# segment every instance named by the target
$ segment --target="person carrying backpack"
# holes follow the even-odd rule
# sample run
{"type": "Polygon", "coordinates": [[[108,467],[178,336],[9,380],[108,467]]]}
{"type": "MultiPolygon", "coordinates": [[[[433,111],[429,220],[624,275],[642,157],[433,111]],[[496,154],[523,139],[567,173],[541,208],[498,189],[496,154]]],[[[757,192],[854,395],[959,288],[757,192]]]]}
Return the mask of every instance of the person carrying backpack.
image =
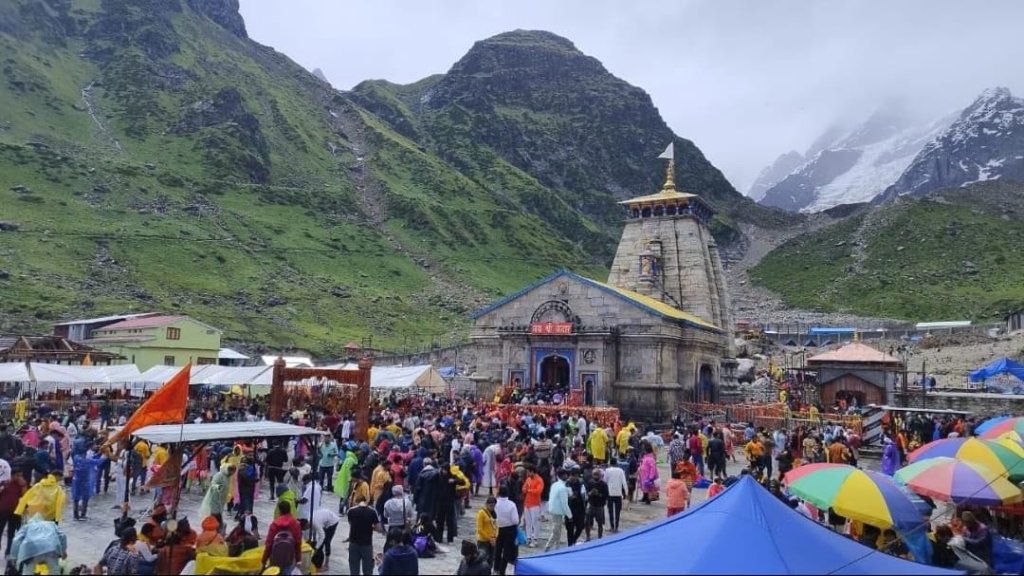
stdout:
{"type": "Polygon", "coordinates": [[[295,564],[301,557],[301,546],[302,542],[301,529],[299,523],[292,514],[291,504],[285,500],[277,503],[278,516],[269,525],[265,542],[262,560],[264,566],[271,564],[280,568],[283,575],[289,572],[287,568],[295,564]]]}

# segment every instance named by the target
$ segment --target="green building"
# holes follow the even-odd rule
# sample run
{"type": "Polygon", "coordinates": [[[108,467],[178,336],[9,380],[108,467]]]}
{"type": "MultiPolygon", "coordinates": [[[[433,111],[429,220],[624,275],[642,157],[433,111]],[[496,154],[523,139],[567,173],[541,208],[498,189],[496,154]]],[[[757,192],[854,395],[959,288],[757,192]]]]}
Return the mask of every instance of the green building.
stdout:
{"type": "Polygon", "coordinates": [[[86,342],[92,346],[121,355],[126,363],[136,364],[141,372],[157,365],[182,366],[190,362],[195,365],[217,364],[222,331],[183,315],[149,314],[130,318],[94,329],[86,342]]]}

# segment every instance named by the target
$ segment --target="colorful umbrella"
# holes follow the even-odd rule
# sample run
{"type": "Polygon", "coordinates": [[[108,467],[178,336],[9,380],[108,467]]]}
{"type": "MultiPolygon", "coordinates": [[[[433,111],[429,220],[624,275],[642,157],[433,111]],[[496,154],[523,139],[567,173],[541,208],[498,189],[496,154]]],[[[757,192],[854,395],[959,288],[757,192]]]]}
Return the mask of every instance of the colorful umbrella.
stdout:
{"type": "MultiPolygon", "coordinates": [[[[975,434],[985,439],[996,438],[1005,433],[1010,432],[1016,432],[1024,436],[1024,417],[1014,417],[1002,419],[988,426],[983,430],[979,431],[981,426],[975,429],[975,434]]],[[[981,424],[988,424],[988,421],[981,424]]],[[[994,418],[991,420],[996,420],[999,418],[994,418]]]]}
{"type": "Polygon", "coordinates": [[[1012,504],[1024,500],[1021,489],[1013,484],[1000,474],[992,471],[981,465],[948,457],[935,457],[918,461],[907,466],[895,473],[895,479],[905,484],[916,493],[941,500],[954,502],[958,504],[971,504],[985,506],[996,506],[1012,504]]]}
{"type": "Polygon", "coordinates": [[[981,436],[995,425],[1010,419],[1010,416],[1002,415],[1004,416],[997,416],[986,420],[977,425],[974,429],[974,435],[981,436]]]}
{"type": "Polygon", "coordinates": [[[820,508],[832,508],[840,515],[884,529],[911,530],[922,522],[922,514],[891,478],[878,472],[866,471],[844,464],[817,463],[798,467],[785,475],[785,482],[790,492],[820,508]]]}
{"type": "Polygon", "coordinates": [[[994,439],[997,442],[1008,448],[1022,457],[1024,457],[1024,439],[1016,432],[1007,432],[994,439]]]}
{"type": "Polygon", "coordinates": [[[1006,476],[1013,480],[1024,480],[1024,457],[1016,451],[997,441],[974,438],[949,438],[931,442],[915,450],[908,455],[908,461],[912,463],[936,457],[946,457],[959,459],[983,466],[997,474],[1006,476]]]}

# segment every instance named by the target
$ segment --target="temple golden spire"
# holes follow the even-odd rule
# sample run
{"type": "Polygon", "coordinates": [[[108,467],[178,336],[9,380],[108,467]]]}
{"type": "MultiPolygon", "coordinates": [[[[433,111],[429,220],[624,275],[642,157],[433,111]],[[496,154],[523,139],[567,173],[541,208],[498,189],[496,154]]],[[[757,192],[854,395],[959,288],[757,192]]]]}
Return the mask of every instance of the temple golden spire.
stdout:
{"type": "Polygon", "coordinates": [[[674,159],[668,161],[666,179],[662,189],[664,191],[675,191],[675,187],[674,183],[675,177],[674,163],[674,159]]]}
{"type": "Polygon", "coordinates": [[[669,144],[665,151],[659,156],[659,159],[668,159],[666,178],[664,185],[663,183],[662,191],[667,192],[675,192],[675,187],[674,146],[674,142],[669,144]]]}

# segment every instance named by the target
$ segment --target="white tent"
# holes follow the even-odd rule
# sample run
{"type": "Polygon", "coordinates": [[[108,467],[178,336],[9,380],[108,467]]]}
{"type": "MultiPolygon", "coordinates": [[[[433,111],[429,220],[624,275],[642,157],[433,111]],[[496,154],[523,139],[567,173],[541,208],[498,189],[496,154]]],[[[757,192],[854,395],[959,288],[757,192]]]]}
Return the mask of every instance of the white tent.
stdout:
{"type": "Polygon", "coordinates": [[[0,382],[27,382],[31,380],[28,370],[24,362],[6,362],[0,364],[0,382]]]}
{"type": "MultiPolygon", "coordinates": [[[[297,367],[304,367],[309,368],[314,367],[312,359],[308,357],[296,356],[283,356],[286,366],[290,368],[297,367]]],[[[265,366],[273,366],[279,356],[266,355],[261,357],[265,366]]]]}
{"type": "Polygon", "coordinates": [[[42,363],[30,363],[29,367],[33,380],[36,384],[35,390],[41,392],[50,392],[58,389],[63,390],[70,390],[74,393],[80,393],[83,389],[100,390],[123,388],[133,383],[141,381],[141,374],[135,365],[91,366],[49,364],[42,363]]]}
{"type": "Polygon", "coordinates": [[[218,385],[222,386],[241,385],[265,385],[269,386],[272,382],[273,370],[271,366],[260,366],[240,367],[218,366],[209,365],[200,375],[191,378],[191,384],[218,385]]]}
{"type": "Polygon", "coordinates": [[[249,357],[234,350],[229,348],[220,348],[218,354],[218,360],[248,360],[249,357]]]}
{"type": "Polygon", "coordinates": [[[395,391],[408,391],[412,390],[425,393],[444,393],[447,389],[447,383],[432,365],[404,366],[374,366],[371,371],[371,390],[384,392],[395,391]]]}
{"type": "Polygon", "coordinates": [[[358,363],[348,362],[350,363],[340,363],[328,365],[320,366],[316,368],[329,369],[354,370],[359,370],[358,363]]]}

